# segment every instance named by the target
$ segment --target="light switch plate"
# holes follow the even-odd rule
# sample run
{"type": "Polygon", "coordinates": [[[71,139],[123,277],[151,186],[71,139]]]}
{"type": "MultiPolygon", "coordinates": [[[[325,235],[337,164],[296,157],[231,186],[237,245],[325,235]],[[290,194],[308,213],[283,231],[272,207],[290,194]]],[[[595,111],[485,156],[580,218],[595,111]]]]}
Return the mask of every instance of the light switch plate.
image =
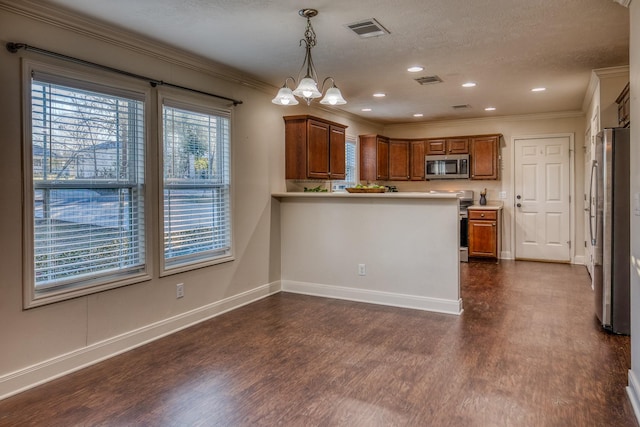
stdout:
{"type": "Polygon", "coordinates": [[[499,194],[499,199],[505,199],[507,198],[507,194],[506,191],[500,191],[499,194]]]}

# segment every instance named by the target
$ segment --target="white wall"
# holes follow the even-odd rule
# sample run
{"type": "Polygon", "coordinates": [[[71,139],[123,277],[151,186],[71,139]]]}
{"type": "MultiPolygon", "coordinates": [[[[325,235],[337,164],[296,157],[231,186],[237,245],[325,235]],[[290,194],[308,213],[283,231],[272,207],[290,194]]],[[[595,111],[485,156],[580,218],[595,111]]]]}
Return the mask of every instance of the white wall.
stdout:
{"type": "MultiPolygon", "coordinates": [[[[364,133],[379,132],[382,128],[352,118],[302,106],[287,110],[270,103],[278,88],[266,87],[232,70],[103,26],[61,14],[54,9],[32,6],[31,12],[22,12],[23,1],[0,2],[0,88],[0,115],[0,220],[0,397],[48,378],[126,349],[279,289],[280,267],[279,212],[271,206],[271,191],[284,191],[284,123],[281,116],[291,114],[313,114],[348,125],[347,132],[364,133]],[[10,54],[3,46],[10,41],[24,43],[184,86],[224,95],[244,101],[233,113],[232,146],[233,228],[236,260],[232,262],[160,278],[156,267],[151,281],[28,310],[22,310],[21,115],[20,56],[26,56],[41,60],[47,59],[35,53],[10,54]],[[185,297],[177,300],[175,296],[175,283],[185,283],[185,297]]],[[[150,259],[158,258],[158,236],[153,236],[154,245],[147,254],[150,259]]],[[[151,162],[150,177],[157,173],[157,166],[151,162]]],[[[151,230],[158,230],[155,218],[151,230]]],[[[150,203],[158,203],[155,195],[150,203]]]]}
{"type": "Polygon", "coordinates": [[[629,385],[628,392],[637,417],[640,422],[640,294],[640,213],[635,211],[636,205],[633,196],[640,194],[640,104],[638,96],[640,92],[640,3],[636,0],[630,5],[630,21],[631,25],[630,44],[630,84],[631,106],[631,148],[630,152],[631,160],[631,204],[632,208],[631,217],[631,331],[631,369],[629,373],[629,385]]]}
{"type": "Polygon", "coordinates": [[[474,190],[477,203],[480,191],[486,188],[488,200],[498,200],[499,191],[506,191],[507,198],[504,202],[502,244],[502,257],[513,258],[513,239],[512,232],[514,195],[513,190],[513,141],[515,137],[566,133],[573,134],[575,138],[575,181],[573,186],[575,195],[575,212],[579,212],[574,221],[576,230],[575,243],[575,262],[581,263],[584,254],[583,213],[583,152],[584,116],[580,111],[567,113],[504,117],[481,119],[454,120],[405,125],[393,125],[384,127],[384,136],[401,138],[423,138],[463,135],[502,134],[503,138],[501,149],[500,180],[496,181],[453,180],[416,182],[393,182],[400,190],[415,191],[426,191],[432,189],[467,189],[474,190]]]}

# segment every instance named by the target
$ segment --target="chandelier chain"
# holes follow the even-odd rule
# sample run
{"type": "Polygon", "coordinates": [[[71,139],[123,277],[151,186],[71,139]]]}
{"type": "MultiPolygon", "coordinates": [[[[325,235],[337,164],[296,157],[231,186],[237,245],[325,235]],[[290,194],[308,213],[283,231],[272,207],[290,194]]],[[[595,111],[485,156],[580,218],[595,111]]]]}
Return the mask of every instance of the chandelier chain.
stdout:
{"type": "Polygon", "coordinates": [[[308,16],[307,20],[307,24],[304,35],[304,39],[301,39],[300,44],[300,46],[303,42],[305,43],[307,48],[311,48],[315,47],[316,43],[316,34],[311,24],[310,18],[308,16]]]}

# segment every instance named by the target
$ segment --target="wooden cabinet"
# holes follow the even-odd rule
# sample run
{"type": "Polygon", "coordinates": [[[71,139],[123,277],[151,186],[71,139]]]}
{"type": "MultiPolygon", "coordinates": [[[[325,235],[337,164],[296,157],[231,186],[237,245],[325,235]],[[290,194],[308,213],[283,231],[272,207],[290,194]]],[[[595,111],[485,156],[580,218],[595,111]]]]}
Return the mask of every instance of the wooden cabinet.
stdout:
{"type": "Polygon", "coordinates": [[[410,179],[410,148],[408,140],[389,139],[389,180],[406,181],[410,179]]]}
{"type": "Polygon", "coordinates": [[[385,181],[389,180],[389,139],[383,136],[377,135],[360,135],[359,139],[360,143],[360,169],[359,173],[361,181],[374,181],[381,180],[385,181]]]}
{"type": "Polygon", "coordinates": [[[618,126],[625,127],[630,127],[630,93],[629,84],[628,82],[616,100],[618,112],[618,126]]]}
{"type": "Polygon", "coordinates": [[[485,136],[472,137],[470,143],[470,178],[474,180],[497,180],[499,177],[499,151],[500,135],[489,135],[485,136]]]}
{"type": "Polygon", "coordinates": [[[446,139],[430,139],[425,142],[425,155],[437,155],[446,154],[446,139]]]}
{"type": "Polygon", "coordinates": [[[307,115],[299,116],[285,116],[285,179],[345,179],[345,130],[347,126],[307,115]]]}
{"type": "Polygon", "coordinates": [[[425,155],[463,154],[469,154],[469,139],[465,137],[456,138],[450,138],[430,139],[426,141],[425,155]]]}
{"type": "Polygon", "coordinates": [[[392,139],[379,135],[360,135],[360,180],[365,181],[388,180],[394,181],[419,180],[425,180],[425,156],[437,154],[469,154],[470,164],[470,179],[479,180],[499,180],[499,172],[500,134],[489,135],[426,139],[392,139]]]}
{"type": "Polygon", "coordinates": [[[500,223],[501,209],[477,209],[468,208],[468,253],[470,257],[498,258],[500,251],[501,234],[500,227],[500,223]]]}
{"type": "Polygon", "coordinates": [[[411,140],[410,143],[410,180],[415,181],[420,181],[425,179],[425,141],[419,140],[411,140]]]}
{"type": "Polygon", "coordinates": [[[330,126],[329,145],[329,160],[330,158],[329,178],[332,179],[344,180],[346,177],[346,136],[345,127],[341,127],[332,125],[330,126]]]}

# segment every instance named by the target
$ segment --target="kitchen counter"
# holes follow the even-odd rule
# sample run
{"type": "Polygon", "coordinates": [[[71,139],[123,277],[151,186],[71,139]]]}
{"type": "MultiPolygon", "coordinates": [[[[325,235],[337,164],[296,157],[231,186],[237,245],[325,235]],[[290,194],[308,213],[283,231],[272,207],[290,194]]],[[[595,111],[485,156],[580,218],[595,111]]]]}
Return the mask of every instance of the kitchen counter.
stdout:
{"type": "Polygon", "coordinates": [[[455,194],[437,194],[410,192],[384,193],[343,193],[287,192],[272,194],[272,207],[280,235],[280,252],[281,286],[283,291],[454,314],[461,314],[459,247],[459,201],[455,194]]]}
{"type": "Polygon", "coordinates": [[[468,207],[469,210],[501,210],[503,207],[503,203],[498,201],[496,202],[492,201],[488,201],[486,205],[483,205],[475,204],[468,207]]]}
{"type": "Polygon", "coordinates": [[[280,192],[278,193],[273,193],[271,197],[282,198],[300,197],[311,198],[372,198],[395,199],[457,199],[457,194],[434,194],[426,192],[396,192],[374,193],[359,193],[337,192],[280,192]]]}

